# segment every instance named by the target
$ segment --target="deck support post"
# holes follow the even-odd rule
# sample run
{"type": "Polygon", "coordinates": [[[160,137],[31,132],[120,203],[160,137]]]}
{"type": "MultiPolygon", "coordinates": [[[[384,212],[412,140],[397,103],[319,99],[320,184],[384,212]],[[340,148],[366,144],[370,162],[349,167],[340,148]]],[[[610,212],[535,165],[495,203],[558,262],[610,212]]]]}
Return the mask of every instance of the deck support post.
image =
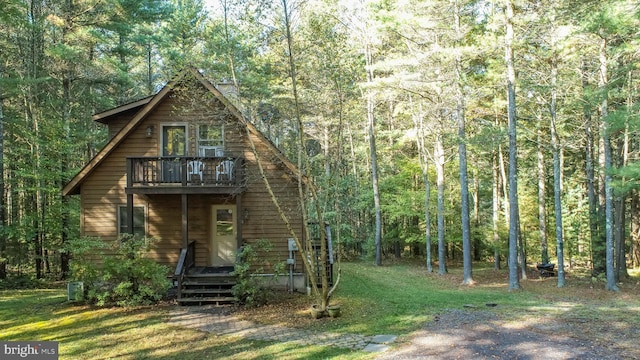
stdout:
{"type": "Polygon", "coordinates": [[[134,235],[134,213],[133,194],[127,194],[127,201],[126,205],[127,217],[127,233],[133,235],[134,235]]]}
{"type": "Polygon", "coordinates": [[[242,227],[244,222],[248,220],[245,218],[242,205],[242,194],[236,194],[236,214],[237,218],[236,223],[237,221],[236,228],[237,226],[236,239],[236,249],[239,250],[242,245],[242,232],[243,234],[242,227]]]}
{"type": "MultiPolygon", "coordinates": [[[[134,214],[133,216],[134,209],[133,198],[133,194],[127,192],[126,198],[127,226],[127,233],[133,235],[134,233],[134,214]]],[[[127,180],[127,187],[130,188],[132,184],[133,168],[133,163],[131,159],[127,158],[126,163],[127,177],[126,182],[127,180]]]]}
{"type": "Polygon", "coordinates": [[[188,194],[182,194],[181,197],[182,208],[181,213],[181,219],[182,247],[187,247],[188,243],[188,194]]]}

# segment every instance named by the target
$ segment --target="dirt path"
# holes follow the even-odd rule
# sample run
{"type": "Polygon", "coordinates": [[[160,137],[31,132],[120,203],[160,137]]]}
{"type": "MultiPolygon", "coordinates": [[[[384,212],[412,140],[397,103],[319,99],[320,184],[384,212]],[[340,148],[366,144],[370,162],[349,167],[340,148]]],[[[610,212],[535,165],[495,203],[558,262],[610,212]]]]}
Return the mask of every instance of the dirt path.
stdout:
{"type": "Polygon", "coordinates": [[[472,309],[450,310],[438,316],[431,322],[427,323],[424,329],[407,336],[406,342],[377,357],[377,359],[517,359],[542,359],[546,360],[567,359],[640,359],[638,352],[612,346],[605,347],[600,341],[594,341],[580,335],[579,329],[571,329],[569,324],[565,324],[555,319],[546,319],[529,322],[510,322],[499,319],[491,311],[472,309]]]}

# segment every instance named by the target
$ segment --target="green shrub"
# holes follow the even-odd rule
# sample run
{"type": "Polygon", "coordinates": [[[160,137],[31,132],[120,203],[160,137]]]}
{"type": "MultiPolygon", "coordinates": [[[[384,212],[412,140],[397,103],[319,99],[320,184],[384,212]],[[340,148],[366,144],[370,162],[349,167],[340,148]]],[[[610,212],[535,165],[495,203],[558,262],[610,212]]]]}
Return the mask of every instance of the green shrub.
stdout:
{"type": "Polygon", "coordinates": [[[70,281],[82,281],[88,284],[95,282],[100,275],[101,270],[96,265],[96,259],[100,259],[104,258],[104,242],[97,238],[84,237],[82,238],[76,238],[68,240],[65,245],[64,251],[71,255],[70,266],[70,281]]]}
{"type": "Polygon", "coordinates": [[[73,252],[72,269],[73,279],[84,282],[85,300],[89,303],[101,306],[133,306],[153,304],[162,299],[171,284],[166,277],[169,268],[158,264],[145,256],[153,240],[147,237],[125,235],[118,239],[113,245],[114,255],[103,256],[102,242],[94,239],[80,239],[70,246],[77,245],[73,252]],[[101,267],[97,268],[94,260],[97,253],[102,256],[103,262],[101,267]]]}
{"type": "Polygon", "coordinates": [[[272,294],[272,290],[269,286],[269,280],[275,281],[279,275],[284,272],[286,264],[283,262],[277,262],[272,267],[274,277],[268,277],[255,276],[265,273],[265,267],[269,266],[270,261],[266,255],[272,250],[273,246],[268,240],[260,239],[253,245],[245,245],[241,248],[238,259],[235,265],[232,275],[236,276],[236,283],[232,290],[234,295],[239,302],[247,306],[258,306],[266,304],[272,294]]]}

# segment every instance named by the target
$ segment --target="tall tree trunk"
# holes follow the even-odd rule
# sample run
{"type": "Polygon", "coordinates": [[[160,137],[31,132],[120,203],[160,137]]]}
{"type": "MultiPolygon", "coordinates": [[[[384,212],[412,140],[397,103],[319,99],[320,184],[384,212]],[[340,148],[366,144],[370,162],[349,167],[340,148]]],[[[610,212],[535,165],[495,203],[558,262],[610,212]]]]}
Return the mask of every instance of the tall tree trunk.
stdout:
{"type": "Polygon", "coordinates": [[[235,70],[235,63],[233,54],[233,50],[231,44],[231,36],[229,30],[229,19],[230,3],[226,0],[220,0],[220,4],[223,10],[224,24],[225,47],[227,52],[227,59],[229,62],[229,71],[231,75],[232,80],[237,93],[236,96],[240,97],[240,89],[235,70]]]}
{"type": "MultiPolygon", "coordinates": [[[[608,114],[608,102],[606,94],[601,104],[601,136],[604,149],[604,182],[605,204],[605,226],[606,248],[606,289],[612,291],[618,291],[614,262],[615,262],[613,231],[614,221],[613,194],[612,180],[610,172],[612,168],[612,159],[609,129],[607,116],[608,114]]],[[[606,39],[601,39],[599,55],[600,69],[600,77],[599,84],[601,89],[605,89],[608,83],[607,64],[607,55],[606,51],[607,43],[606,39]]]]}
{"type": "Polygon", "coordinates": [[[147,72],[146,77],[146,85],[148,94],[153,94],[154,90],[153,79],[153,65],[152,61],[153,49],[151,40],[150,39],[147,45],[146,43],[146,52],[147,50],[146,59],[146,68],[147,72]]]}
{"type": "Polygon", "coordinates": [[[515,72],[513,60],[514,58],[512,46],[514,38],[513,22],[513,9],[512,0],[505,0],[506,24],[505,47],[505,55],[507,83],[508,121],[509,153],[509,200],[510,204],[509,219],[509,290],[515,290],[520,289],[518,273],[518,223],[519,225],[517,182],[517,151],[516,118],[515,85],[515,72]]]}
{"type": "Polygon", "coordinates": [[[540,113],[537,125],[537,132],[538,144],[537,149],[538,171],[538,207],[539,229],[541,256],[541,264],[549,264],[548,246],[546,210],[546,174],[544,160],[544,152],[542,130],[542,120],[540,113]]]}
{"type": "Polygon", "coordinates": [[[505,227],[509,228],[509,222],[510,206],[508,185],[509,181],[506,170],[506,164],[503,152],[502,145],[499,145],[498,154],[498,160],[500,179],[502,194],[503,199],[502,204],[504,208],[503,211],[504,221],[505,227]]]}
{"type": "Polygon", "coordinates": [[[431,239],[430,216],[429,204],[430,200],[430,183],[428,177],[428,166],[425,162],[425,169],[423,173],[423,180],[425,192],[425,239],[426,261],[426,266],[429,273],[433,272],[432,260],[431,245],[431,239]]]}
{"type": "Polygon", "coordinates": [[[445,161],[444,152],[442,141],[442,135],[438,134],[436,139],[434,155],[436,164],[437,184],[437,215],[438,237],[438,248],[439,274],[442,275],[447,272],[446,262],[447,250],[445,242],[445,228],[444,205],[445,198],[444,189],[444,165],[445,161]]]}
{"type": "Polygon", "coordinates": [[[615,196],[614,215],[614,237],[615,259],[615,269],[616,279],[625,279],[629,276],[627,271],[626,262],[625,229],[626,231],[626,196],[622,195],[615,196]]]}
{"type": "Polygon", "coordinates": [[[34,228],[36,232],[34,244],[35,248],[34,250],[36,274],[36,278],[42,278],[43,267],[44,239],[44,201],[45,201],[43,193],[44,185],[41,175],[42,174],[41,167],[42,160],[41,160],[40,135],[39,123],[40,119],[37,115],[33,115],[33,129],[36,140],[35,146],[33,147],[34,169],[34,180],[36,184],[35,197],[35,205],[34,228]]]}
{"type": "MultiPolygon", "coordinates": [[[[598,145],[598,190],[597,194],[598,198],[598,207],[599,213],[598,220],[600,228],[598,240],[594,247],[594,265],[598,265],[595,272],[597,274],[605,273],[608,277],[607,270],[608,265],[607,261],[609,246],[607,239],[609,232],[613,233],[613,208],[612,201],[608,210],[607,205],[607,186],[611,183],[606,179],[608,154],[610,154],[610,142],[604,140],[609,137],[604,135],[604,130],[608,128],[608,125],[604,123],[608,112],[607,108],[608,104],[607,100],[602,100],[600,106],[600,116],[598,145]],[[611,217],[607,218],[609,209],[611,213],[611,217]],[[606,221],[611,221],[610,225],[606,221]],[[609,146],[608,150],[604,149],[609,146]]],[[[603,50],[601,48],[599,75],[599,80],[598,87],[606,91],[606,81],[604,80],[606,71],[606,55],[602,55],[603,50]]],[[[612,244],[611,249],[613,252],[613,240],[611,240],[612,244]]]]}
{"type": "MultiPolygon", "coordinates": [[[[63,102],[62,109],[64,138],[66,146],[63,146],[63,153],[61,157],[61,174],[59,180],[60,189],[67,181],[67,174],[69,171],[70,156],[71,136],[71,128],[72,90],[72,75],[71,64],[65,60],[62,80],[63,102]]],[[[63,249],[69,239],[70,210],[69,207],[69,198],[61,195],[61,246],[63,249]]],[[[60,254],[60,268],[62,278],[66,278],[69,274],[70,269],[69,266],[70,258],[68,252],[62,251],[60,254]]],[[[71,0],[66,0],[66,24],[73,24],[72,18],[75,14],[72,13],[73,3],[71,0]]],[[[62,43],[67,45],[68,37],[71,25],[66,25],[63,30],[62,37],[62,43]]]]}
{"type": "MultiPolygon", "coordinates": [[[[480,228],[480,179],[479,177],[477,159],[472,156],[472,162],[474,163],[473,170],[473,191],[472,195],[473,203],[473,222],[475,228],[480,228]]],[[[480,237],[475,237],[473,240],[473,251],[474,261],[478,261],[478,262],[482,260],[482,251],[484,243],[480,237]]]]}
{"type": "Polygon", "coordinates": [[[425,144],[425,139],[424,118],[421,105],[418,110],[413,110],[413,119],[416,132],[416,144],[418,151],[418,158],[421,170],[425,193],[425,202],[424,200],[425,210],[424,214],[425,218],[425,242],[426,264],[426,268],[429,273],[433,272],[432,262],[431,245],[430,211],[429,209],[430,197],[430,184],[428,176],[429,163],[428,154],[428,150],[425,144]]]}
{"type": "Polygon", "coordinates": [[[565,286],[564,257],[563,224],[561,196],[562,194],[562,169],[561,165],[559,140],[557,130],[557,76],[558,72],[557,63],[557,54],[554,47],[551,64],[551,93],[550,114],[551,124],[550,122],[551,140],[553,159],[554,196],[555,227],[558,269],[557,286],[560,288],[565,286]]]}
{"type": "MultiPolygon", "coordinates": [[[[2,89],[0,86],[0,228],[5,229],[7,224],[6,217],[6,207],[7,201],[5,184],[4,159],[4,114],[3,110],[4,102],[4,94],[2,93],[2,89]]],[[[7,264],[6,260],[7,240],[7,234],[1,232],[0,237],[0,279],[6,279],[7,275],[7,264]]],[[[4,78],[4,64],[0,62],[0,79],[4,78]]]]}
{"type": "Polygon", "coordinates": [[[492,223],[494,258],[494,269],[499,270],[501,267],[500,263],[501,259],[500,250],[501,246],[500,241],[500,235],[499,230],[500,218],[500,180],[497,151],[494,149],[492,157],[492,175],[493,179],[492,190],[492,223]]]}
{"type": "MultiPolygon", "coordinates": [[[[520,219],[518,216],[517,235],[518,233],[518,255],[520,275],[520,279],[524,280],[528,280],[527,269],[527,257],[526,248],[527,250],[526,241],[522,235],[520,219]]],[[[516,204],[517,207],[519,208],[519,204],[516,204]]],[[[519,214],[519,209],[518,213],[519,214]]]]}
{"type": "MultiPolygon", "coordinates": [[[[41,278],[43,273],[43,220],[44,184],[42,178],[42,158],[40,128],[41,112],[39,111],[41,100],[40,90],[35,81],[28,85],[25,101],[25,117],[30,123],[33,136],[31,148],[33,171],[32,186],[34,187],[33,194],[25,196],[31,200],[29,211],[32,219],[32,228],[35,233],[32,237],[33,247],[33,258],[37,278],[41,278]]],[[[43,73],[42,66],[44,55],[44,32],[42,23],[42,2],[32,1],[29,4],[30,30],[28,76],[32,80],[40,79],[43,73]]]]}
{"type": "Polygon", "coordinates": [[[331,176],[331,163],[330,158],[331,160],[330,148],[331,150],[330,143],[330,128],[329,124],[325,124],[322,128],[323,132],[323,144],[322,148],[324,157],[324,175],[328,180],[331,176]]]}
{"type": "MultiPolygon", "coordinates": [[[[346,124],[350,153],[351,165],[353,188],[353,197],[358,199],[359,193],[358,170],[355,150],[355,146],[353,132],[351,128],[350,124],[347,120],[346,124]]],[[[361,231],[362,227],[362,223],[360,213],[361,212],[357,212],[352,220],[355,225],[352,228],[351,234],[353,239],[358,239],[355,246],[357,247],[354,250],[360,255],[362,255],[362,245],[358,235],[361,231]]]]}
{"type": "Polygon", "coordinates": [[[32,126],[35,142],[32,147],[33,165],[33,169],[35,189],[33,196],[33,203],[36,209],[30,209],[34,211],[33,222],[33,229],[36,235],[33,235],[34,257],[34,261],[37,279],[43,278],[43,257],[44,235],[44,197],[43,193],[44,185],[41,174],[44,172],[41,169],[42,160],[41,158],[42,154],[40,144],[40,119],[35,108],[30,105],[30,117],[32,121],[32,126]]]}
{"type": "MultiPolygon", "coordinates": [[[[626,265],[626,232],[626,206],[627,192],[616,196],[614,209],[616,209],[615,222],[615,232],[614,234],[616,254],[616,279],[625,279],[629,276],[626,265]]],[[[629,147],[629,124],[628,117],[625,121],[625,126],[623,136],[617,140],[618,158],[618,167],[625,167],[628,165],[629,147]]],[[[632,72],[629,70],[627,83],[629,87],[627,101],[627,110],[630,114],[633,110],[633,97],[632,72]]],[[[627,179],[624,176],[621,180],[624,188],[627,179]]]]}
{"type": "MultiPolygon", "coordinates": [[[[497,147],[494,151],[494,187],[495,185],[494,194],[493,211],[494,223],[493,228],[494,250],[494,267],[499,270],[501,266],[502,247],[500,233],[500,211],[504,208],[503,215],[505,228],[508,228],[509,221],[508,214],[508,190],[505,184],[507,181],[504,159],[502,151],[502,146],[499,142],[497,147]]],[[[496,111],[494,124],[498,129],[500,126],[500,118],[496,111]]],[[[497,97],[495,93],[493,97],[497,97]]]]}
{"type": "MultiPolygon", "coordinates": [[[[317,302],[323,312],[329,304],[332,294],[337,287],[340,281],[340,269],[338,269],[338,277],[330,289],[327,271],[328,253],[327,241],[328,237],[325,228],[324,216],[314,183],[310,182],[303,183],[303,174],[310,174],[311,170],[305,138],[306,133],[302,119],[299,102],[299,96],[297,90],[297,76],[296,63],[293,48],[293,39],[290,22],[291,16],[287,4],[287,0],[282,0],[283,7],[288,55],[289,73],[292,83],[291,89],[294,102],[294,106],[296,121],[298,129],[298,166],[302,173],[298,173],[297,179],[298,183],[299,199],[302,215],[304,236],[310,241],[311,238],[308,223],[308,215],[306,212],[306,202],[308,198],[313,206],[318,224],[320,237],[320,257],[319,262],[320,276],[322,289],[318,289],[318,285],[316,281],[312,281],[313,291],[317,296],[317,302]]],[[[312,253],[315,251],[311,245],[306,248],[312,253]]],[[[301,246],[299,239],[297,245],[301,246]]],[[[266,181],[263,171],[261,172],[266,181]]]]}
{"type": "MultiPolygon", "coordinates": [[[[375,221],[375,265],[380,266],[382,262],[381,244],[382,220],[378,175],[375,127],[374,104],[374,96],[371,89],[367,89],[366,98],[368,131],[368,135],[371,164],[371,172],[374,201],[375,221]]],[[[372,66],[373,60],[371,46],[368,42],[365,45],[365,53],[367,77],[367,82],[370,86],[373,83],[374,77],[372,66]]]]}
{"type": "MultiPolygon", "coordinates": [[[[630,201],[629,238],[629,248],[628,250],[630,265],[635,268],[640,263],[638,255],[639,248],[638,247],[638,242],[640,227],[640,219],[638,199],[638,190],[632,189],[629,194],[630,201]]],[[[629,125],[627,117],[625,129],[625,143],[624,147],[625,151],[624,162],[626,166],[631,145],[629,137],[629,125]]],[[[629,86],[628,111],[633,110],[633,96],[634,92],[632,90],[632,73],[629,71],[629,78],[628,82],[629,86]]],[[[624,255],[618,260],[625,263],[624,274],[628,277],[625,258],[624,255]]],[[[627,252],[621,251],[624,254],[627,252]]]]}
{"type": "Polygon", "coordinates": [[[586,61],[583,57],[581,61],[582,93],[584,106],[583,109],[583,119],[585,135],[585,144],[584,148],[585,154],[585,170],[587,193],[587,197],[589,212],[589,234],[593,276],[604,270],[604,264],[600,261],[600,257],[597,250],[601,238],[598,224],[599,214],[598,200],[596,194],[595,162],[594,157],[594,139],[591,109],[587,96],[588,90],[588,78],[586,66],[586,61]]]}
{"type": "MultiPolygon", "coordinates": [[[[465,103],[463,91],[462,76],[462,68],[460,50],[458,49],[455,56],[455,76],[456,108],[456,113],[458,133],[459,172],[461,191],[461,221],[462,233],[463,255],[463,285],[469,285],[474,284],[472,276],[472,255],[470,229],[468,180],[466,143],[465,124],[465,103]]],[[[454,19],[456,38],[456,46],[461,46],[462,32],[460,22],[460,4],[455,0],[454,19]]]]}
{"type": "Polygon", "coordinates": [[[640,266],[640,196],[637,191],[633,190],[631,196],[630,215],[631,213],[630,228],[630,235],[631,241],[629,253],[632,267],[636,267],[640,266]]]}
{"type": "MultiPolygon", "coordinates": [[[[302,174],[298,173],[298,181],[299,199],[305,237],[311,240],[308,224],[308,216],[306,208],[307,198],[307,192],[310,193],[312,203],[314,203],[320,236],[320,257],[318,266],[321,270],[321,289],[317,289],[317,283],[313,291],[319,295],[319,303],[321,310],[325,310],[329,303],[331,293],[335,287],[329,290],[329,280],[326,272],[328,255],[327,243],[326,242],[327,236],[325,231],[323,215],[320,209],[320,204],[316,195],[314,185],[310,183],[306,184],[306,189],[303,181],[302,174]]],[[[300,109],[297,87],[297,74],[296,65],[293,48],[293,37],[291,32],[290,15],[287,0],[282,0],[283,11],[284,15],[289,70],[295,115],[298,131],[298,167],[304,174],[311,174],[311,168],[308,160],[305,137],[306,135],[300,109]]]]}

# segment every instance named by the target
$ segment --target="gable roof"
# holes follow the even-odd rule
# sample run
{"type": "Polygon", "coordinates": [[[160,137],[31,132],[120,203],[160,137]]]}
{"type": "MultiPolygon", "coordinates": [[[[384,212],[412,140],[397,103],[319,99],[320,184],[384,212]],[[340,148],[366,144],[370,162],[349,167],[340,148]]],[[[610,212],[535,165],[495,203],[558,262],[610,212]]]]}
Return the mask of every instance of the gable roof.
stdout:
{"type": "Polygon", "coordinates": [[[111,118],[115,115],[121,114],[126,111],[137,111],[143,106],[149,103],[155,96],[148,96],[148,97],[129,103],[121,105],[117,107],[92,115],[92,120],[105,124],[107,124],[111,118]]]}
{"type": "Polygon", "coordinates": [[[126,125],[117,133],[112,138],[62,189],[62,196],[79,194],[82,183],[105,158],[126,138],[168,95],[176,84],[186,76],[191,74],[224,105],[234,117],[254,135],[264,142],[283,165],[295,175],[299,174],[298,168],[261,132],[249,121],[245,117],[236,106],[232,103],[210,82],[196,69],[192,68],[183,71],[176,76],[155,95],[144,99],[108,110],[93,116],[93,120],[103,123],[107,123],[110,117],[138,108],[141,108],[126,125]]]}

